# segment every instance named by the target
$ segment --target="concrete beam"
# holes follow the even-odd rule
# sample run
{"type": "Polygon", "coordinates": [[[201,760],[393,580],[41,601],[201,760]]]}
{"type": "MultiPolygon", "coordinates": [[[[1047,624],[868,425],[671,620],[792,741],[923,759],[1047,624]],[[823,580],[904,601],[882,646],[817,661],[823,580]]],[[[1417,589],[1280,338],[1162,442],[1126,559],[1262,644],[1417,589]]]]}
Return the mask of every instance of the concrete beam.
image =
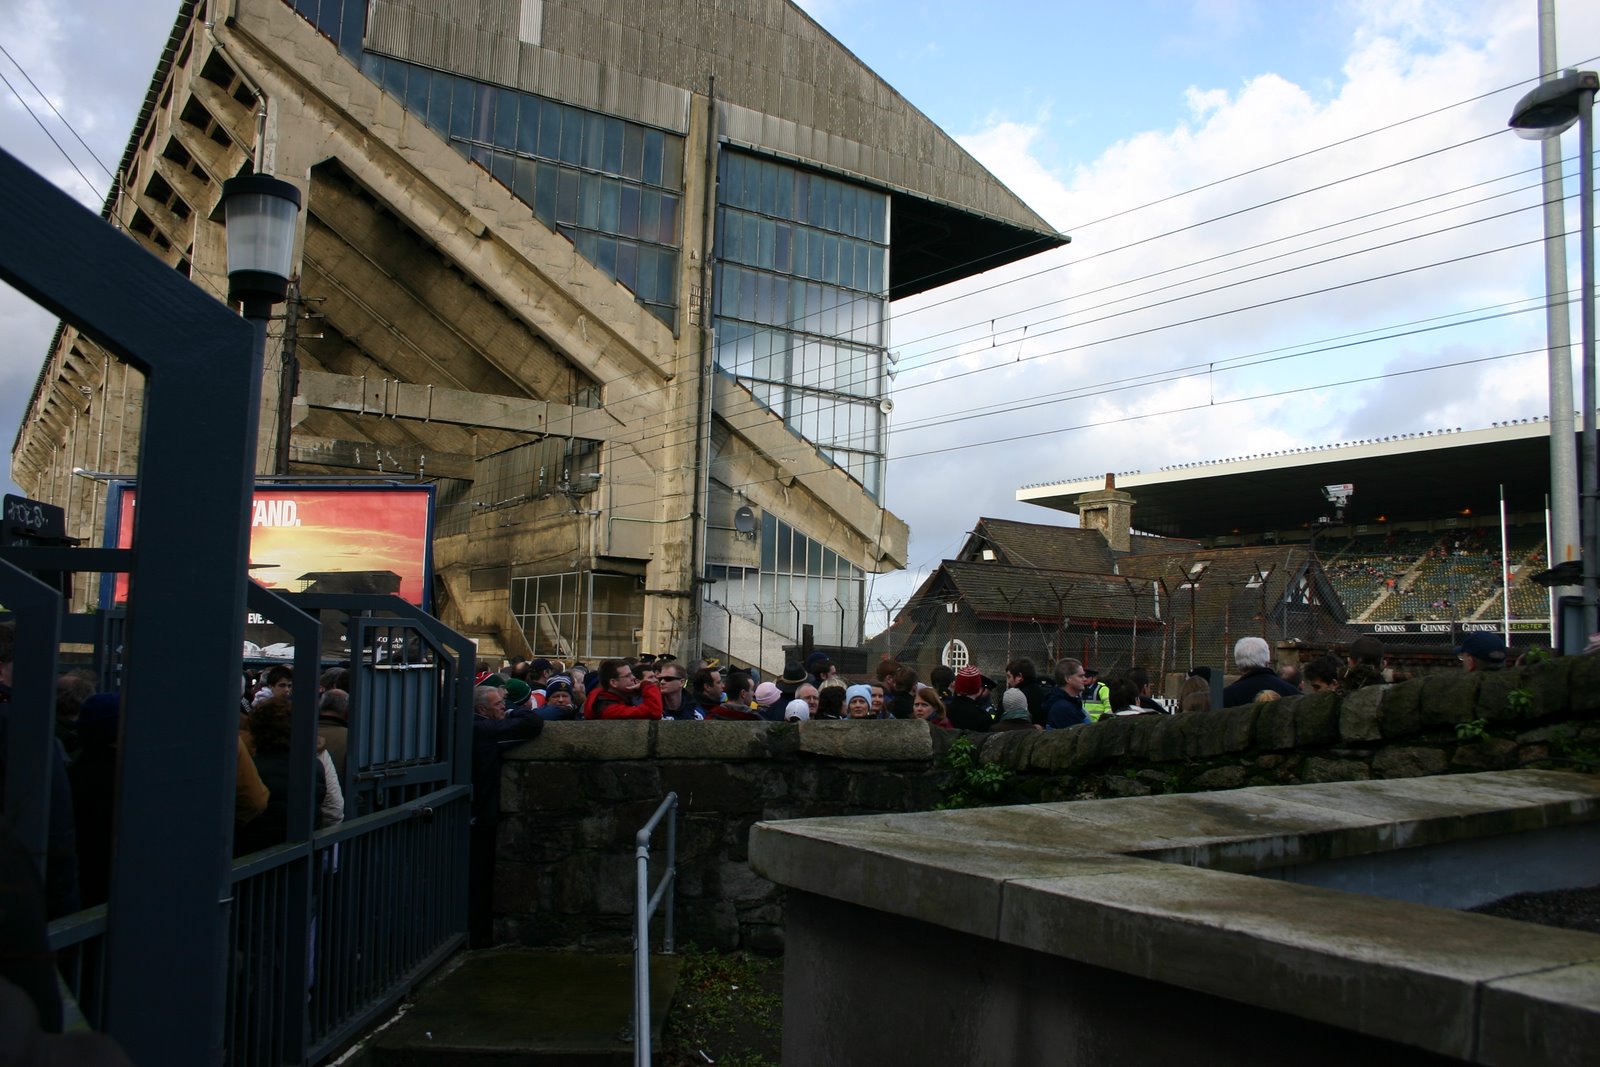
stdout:
{"type": "Polygon", "coordinates": [[[291,441],[290,458],[292,463],[431,477],[444,477],[472,480],[475,476],[475,460],[472,456],[444,453],[431,453],[420,447],[386,447],[370,442],[295,434],[291,441]]]}
{"type": "Polygon", "coordinates": [[[624,402],[597,409],[580,408],[522,397],[487,395],[465,390],[304,370],[301,375],[299,397],[312,407],[389,418],[415,420],[506,430],[539,436],[575,437],[592,440],[627,442],[655,432],[638,421],[651,415],[645,404],[624,402]]]}

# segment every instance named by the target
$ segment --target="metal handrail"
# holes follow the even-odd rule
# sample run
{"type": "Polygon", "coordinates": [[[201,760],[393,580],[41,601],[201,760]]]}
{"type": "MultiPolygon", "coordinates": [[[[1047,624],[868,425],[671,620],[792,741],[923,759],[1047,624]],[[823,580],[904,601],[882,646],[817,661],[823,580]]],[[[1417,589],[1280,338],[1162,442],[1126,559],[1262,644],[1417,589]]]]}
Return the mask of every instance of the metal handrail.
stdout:
{"type": "Polygon", "coordinates": [[[635,974],[633,1029],[636,1067],[649,1067],[651,1060],[650,1036],[649,921],[662,901],[666,901],[664,927],[663,952],[670,955],[673,951],[673,905],[676,876],[675,856],[678,795],[670,791],[648,821],[635,836],[636,871],[635,974]],[[650,839],[656,827],[670,811],[672,817],[668,823],[666,868],[652,894],[649,888],[650,839]]]}

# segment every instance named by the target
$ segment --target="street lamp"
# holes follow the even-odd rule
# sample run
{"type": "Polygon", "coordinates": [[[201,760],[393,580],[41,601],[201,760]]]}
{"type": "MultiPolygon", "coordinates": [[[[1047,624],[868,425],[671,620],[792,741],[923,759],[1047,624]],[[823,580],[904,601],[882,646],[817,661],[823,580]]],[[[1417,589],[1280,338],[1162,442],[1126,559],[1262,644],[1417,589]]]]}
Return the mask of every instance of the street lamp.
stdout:
{"type": "MultiPolygon", "coordinates": [[[[301,204],[300,190],[292,184],[263,174],[249,174],[224,181],[221,199],[227,233],[228,302],[240,306],[253,331],[253,377],[259,385],[265,357],[267,329],[273,306],[285,300],[290,282],[297,217],[301,204]]],[[[293,339],[291,329],[285,343],[283,373],[280,377],[280,424],[277,473],[287,474],[289,410],[294,390],[293,339]]],[[[251,440],[255,439],[255,425],[260,412],[251,411],[251,440]]]]}
{"type": "Polygon", "coordinates": [[[1597,618],[1597,593],[1600,589],[1596,568],[1600,558],[1597,499],[1600,495],[1600,473],[1597,469],[1596,396],[1596,356],[1593,137],[1593,103],[1600,77],[1595,71],[1569,71],[1542,83],[1518,100],[1508,124],[1523,138],[1544,139],[1557,137],[1575,123],[1579,125],[1581,313],[1582,331],[1581,367],[1583,419],[1582,430],[1580,510],[1583,582],[1583,616],[1586,636],[1600,629],[1597,618]]]}
{"type": "Polygon", "coordinates": [[[241,303],[244,317],[253,321],[267,319],[274,304],[284,301],[291,272],[296,222],[301,203],[301,192],[292,184],[266,175],[254,174],[232,178],[223,183],[222,202],[227,230],[227,252],[230,304],[241,303]]]}

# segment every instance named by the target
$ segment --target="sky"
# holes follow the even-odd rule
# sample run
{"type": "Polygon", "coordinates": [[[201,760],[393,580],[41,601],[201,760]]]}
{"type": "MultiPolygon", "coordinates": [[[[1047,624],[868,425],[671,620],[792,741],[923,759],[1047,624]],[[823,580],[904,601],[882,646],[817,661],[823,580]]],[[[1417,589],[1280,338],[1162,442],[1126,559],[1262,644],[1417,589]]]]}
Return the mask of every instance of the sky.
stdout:
{"type": "MultiPolygon", "coordinates": [[[[868,632],[985,516],[1058,523],[1063,515],[1014,500],[1019,486],[1430,429],[1472,427],[1548,413],[1537,146],[1505,131],[1511,107],[1537,72],[1536,0],[1320,0],[1133,0],[1047,4],[997,0],[981,9],[947,0],[803,0],[801,7],[1073,242],[1068,247],[894,305],[891,346],[897,355],[885,504],[912,527],[908,570],[872,580],[868,632]]],[[[0,0],[0,74],[0,144],[97,211],[109,179],[40,97],[47,97],[106,166],[116,166],[177,8],[176,0],[0,0]],[[19,102],[19,93],[83,174],[78,174],[19,102]]],[[[0,286],[0,428],[9,446],[44,356],[55,322],[0,286]]],[[[1600,64],[1600,3],[1556,3],[1560,63],[1600,64]]],[[[1576,161],[1567,163],[1569,227],[1576,230],[1576,161]]],[[[1576,239],[1569,242],[1571,285],[1578,281],[1576,239]]]]}

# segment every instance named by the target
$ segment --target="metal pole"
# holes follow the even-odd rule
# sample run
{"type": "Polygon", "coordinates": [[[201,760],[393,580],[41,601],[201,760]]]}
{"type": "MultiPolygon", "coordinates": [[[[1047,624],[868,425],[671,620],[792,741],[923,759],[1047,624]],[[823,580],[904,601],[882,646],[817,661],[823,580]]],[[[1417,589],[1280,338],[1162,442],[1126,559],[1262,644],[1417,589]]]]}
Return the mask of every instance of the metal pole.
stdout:
{"type": "Polygon", "coordinates": [[[1596,404],[1594,197],[1593,142],[1593,87],[1579,91],[1580,223],[1580,253],[1582,296],[1582,357],[1581,364],[1583,403],[1582,480],[1583,605],[1586,637],[1597,630],[1597,565],[1600,561],[1600,533],[1597,529],[1596,404]]]}
{"type": "Polygon", "coordinates": [[[1510,583],[1506,505],[1503,484],[1500,488],[1500,517],[1501,549],[1500,568],[1502,580],[1503,620],[1503,636],[1508,646],[1510,642],[1510,616],[1509,587],[1510,583]]]}
{"type": "MultiPolygon", "coordinates": [[[[1541,143],[1544,209],[1547,350],[1549,387],[1551,510],[1550,567],[1579,557],[1580,531],[1578,508],[1578,477],[1575,448],[1574,405],[1571,363],[1570,304],[1565,237],[1565,212],[1561,141],[1555,137],[1541,143]]],[[[1557,60],[1554,0],[1538,0],[1539,72],[1544,81],[1562,75],[1557,60]]],[[[1553,598],[1572,593],[1571,587],[1551,591],[1553,598]]]]}
{"type": "Polygon", "coordinates": [[[285,328],[281,351],[279,384],[278,419],[276,430],[276,474],[287,475],[289,470],[292,430],[293,401],[298,388],[298,321],[300,312],[299,281],[298,277],[289,279],[285,309],[285,328]]]}
{"type": "Polygon", "coordinates": [[[634,1063],[639,1067],[648,1067],[651,1062],[650,1036],[644,1019],[650,995],[648,936],[649,912],[649,850],[648,843],[636,844],[635,984],[632,1023],[635,1050],[634,1063]]]}

